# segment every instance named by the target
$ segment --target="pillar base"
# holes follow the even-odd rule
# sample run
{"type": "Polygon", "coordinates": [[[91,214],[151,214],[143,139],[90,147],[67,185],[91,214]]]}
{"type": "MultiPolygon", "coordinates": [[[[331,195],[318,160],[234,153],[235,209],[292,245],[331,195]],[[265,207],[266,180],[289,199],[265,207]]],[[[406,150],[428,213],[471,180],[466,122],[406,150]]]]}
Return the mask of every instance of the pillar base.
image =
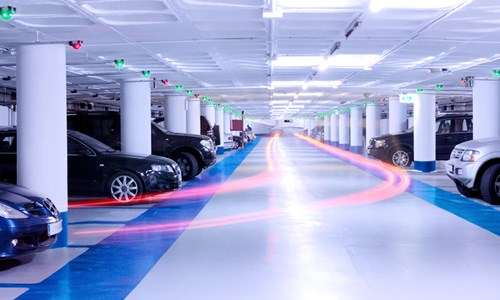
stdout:
{"type": "Polygon", "coordinates": [[[62,223],[62,231],[57,235],[57,239],[56,242],[52,247],[52,248],[56,248],[67,247],[68,245],[68,212],[61,212],[60,215],[61,215],[62,223]]]}
{"type": "Polygon", "coordinates": [[[335,147],[339,147],[339,142],[337,141],[331,141],[331,144],[329,144],[335,147]]]}
{"type": "Polygon", "coordinates": [[[414,169],[419,171],[426,172],[431,172],[436,170],[436,161],[414,161],[414,169]]]}
{"type": "Polygon", "coordinates": [[[350,152],[352,152],[358,154],[362,154],[363,152],[363,146],[352,146],[351,144],[350,148],[350,152]]]}
{"type": "Polygon", "coordinates": [[[217,146],[216,153],[218,155],[223,155],[224,153],[224,146],[217,146]]]}
{"type": "Polygon", "coordinates": [[[339,145],[338,147],[343,150],[350,151],[350,145],[348,144],[339,144],[339,145]]]}
{"type": "Polygon", "coordinates": [[[329,140],[324,140],[324,144],[331,145],[331,141],[329,140]]]}

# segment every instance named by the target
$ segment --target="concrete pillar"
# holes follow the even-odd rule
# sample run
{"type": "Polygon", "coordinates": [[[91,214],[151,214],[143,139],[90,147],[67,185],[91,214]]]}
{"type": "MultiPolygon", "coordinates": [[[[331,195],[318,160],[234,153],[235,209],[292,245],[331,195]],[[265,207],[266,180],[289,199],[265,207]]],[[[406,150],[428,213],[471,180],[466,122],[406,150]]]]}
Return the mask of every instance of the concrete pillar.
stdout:
{"type": "Polygon", "coordinates": [[[230,131],[231,121],[231,114],[229,112],[225,111],[224,112],[224,129],[223,131],[225,135],[231,135],[231,129],[230,131]]]}
{"type": "Polygon", "coordinates": [[[399,97],[389,97],[389,134],[393,134],[401,132],[407,129],[407,103],[400,103],[399,97]]]}
{"type": "Polygon", "coordinates": [[[382,135],[389,134],[389,120],[386,118],[380,120],[380,134],[382,135]]]}
{"type": "Polygon", "coordinates": [[[324,118],[324,141],[326,144],[330,144],[331,136],[331,119],[330,115],[326,115],[324,118]]]}
{"type": "Polygon", "coordinates": [[[492,137],[500,137],[500,122],[499,118],[500,114],[500,80],[496,79],[475,79],[473,89],[473,139],[492,137]]]}
{"type": "Polygon", "coordinates": [[[53,202],[60,212],[63,220],[63,229],[58,235],[56,247],[66,247],[68,243],[68,229],[67,225],[68,215],[67,138],[66,105],[66,44],[30,44],[30,45],[17,45],[16,68],[18,125],[17,130],[17,184],[24,186],[46,196],[53,202]]]}
{"type": "Polygon", "coordinates": [[[363,110],[361,107],[357,107],[350,110],[350,151],[360,154],[363,153],[363,131],[362,114],[363,110]]]}
{"type": "Polygon", "coordinates": [[[121,151],[147,156],[151,154],[151,83],[148,81],[124,81],[121,85],[121,151]]]}
{"type": "Polygon", "coordinates": [[[369,103],[371,104],[367,104],[366,111],[366,141],[365,145],[369,145],[369,142],[371,138],[375,137],[380,135],[380,107],[375,104],[369,103]]]}
{"type": "Polygon", "coordinates": [[[349,112],[344,112],[340,114],[339,119],[339,147],[342,149],[346,150],[350,150],[350,127],[349,129],[350,123],[349,112]]]}
{"type": "Polygon", "coordinates": [[[201,104],[200,111],[200,115],[205,116],[209,122],[211,127],[213,127],[216,121],[216,116],[214,104],[201,104]]]}
{"type": "Polygon", "coordinates": [[[186,133],[187,131],[186,111],[187,105],[185,96],[177,95],[167,95],[164,99],[164,115],[165,119],[164,124],[165,129],[174,132],[182,133],[186,133]]]}
{"type": "Polygon", "coordinates": [[[337,114],[333,114],[330,116],[331,132],[331,137],[330,141],[331,145],[336,146],[336,147],[339,146],[339,115],[337,114]]]}
{"type": "Polygon", "coordinates": [[[196,134],[200,134],[200,102],[196,99],[189,99],[188,102],[187,123],[187,133],[196,134]]]}
{"type": "Polygon", "coordinates": [[[436,111],[435,98],[435,94],[419,94],[415,96],[414,109],[414,169],[426,172],[436,171],[436,140],[435,115],[436,111]]]}
{"type": "Polygon", "coordinates": [[[216,153],[219,154],[224,154],[224,140],[225,142],[224,135],[224,129],[225,123],[224,125],[225,117],[223,108],[219,106],[216,110],[215,115],[216,113],[215,120],[215,124],[218,125],[220,138],[219,144],[216,145],[217,149],[216,153]]]}

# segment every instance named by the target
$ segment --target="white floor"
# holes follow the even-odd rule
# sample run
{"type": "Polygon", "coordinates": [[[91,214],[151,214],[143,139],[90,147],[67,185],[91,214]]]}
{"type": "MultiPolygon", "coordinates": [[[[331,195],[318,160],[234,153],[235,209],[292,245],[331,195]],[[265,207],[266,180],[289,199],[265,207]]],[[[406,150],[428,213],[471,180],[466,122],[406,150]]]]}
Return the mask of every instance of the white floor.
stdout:
{"type": "MultiPolygon", "coordinates": [[[[498,236],[408,193],[370,204],[358,204],[354,201],[348,206],[317,209],[313,204],[325,199],[348,195],[372,188],[382,183],[382,179],[321,151],[295,138],[279,138],[276,144],[271,166],[266,162],[266,146],[270,138],[263,139],[224,184],[233,191],[223,194],[224,186],[206,205],[191,225],[162,256],[150,271],[126,298],[131,299],[281,300],[309,299],[362,300],[464,299],[493,300],[500,299],[500,240],[498,236]],[[263,173],[273,167],[271,174],[263,173]]],[[[78,247],[65,249],[54,249],[38,254],[33,263],[14,267],[0,272],[0,299],[14,299],[29,289],[30,283],[39,282],[59,268],[149,209],[155,209],[151,204],[127,208],[92,208],[70,211],[70,244],[78,247]],[[110,229],[100,234],[88,236],[73,234],[82,229],[110,229]]],[[[451,182],[439,171],[427,175],[410,171],[412,177],[434,185],[441,185],[456,193],[451,182]]],[[[150,259],[130,254],[130,259],[145,260],[150,259]]],[[[52,299],[65,299],[63,295],[57,294],[52,299]]],[[[74,265],[75,270],[86,266],[74,265]]]]}

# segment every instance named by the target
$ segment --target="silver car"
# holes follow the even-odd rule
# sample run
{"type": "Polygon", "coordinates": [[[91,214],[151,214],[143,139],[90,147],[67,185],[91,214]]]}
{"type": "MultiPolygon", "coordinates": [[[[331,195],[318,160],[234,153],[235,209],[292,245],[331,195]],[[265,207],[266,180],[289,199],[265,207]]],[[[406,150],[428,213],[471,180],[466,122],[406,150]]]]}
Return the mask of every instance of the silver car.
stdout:
{"type": "Polygon", "coordinates": [[[494,204],[500,204],[500,138],[484,138],[469,141],[456,145],[450,156],[450,158],[446,163],[446,173],[455,183],[459,192],[466,197],[475,197],[482,198],[487,202],[494,204]]]}

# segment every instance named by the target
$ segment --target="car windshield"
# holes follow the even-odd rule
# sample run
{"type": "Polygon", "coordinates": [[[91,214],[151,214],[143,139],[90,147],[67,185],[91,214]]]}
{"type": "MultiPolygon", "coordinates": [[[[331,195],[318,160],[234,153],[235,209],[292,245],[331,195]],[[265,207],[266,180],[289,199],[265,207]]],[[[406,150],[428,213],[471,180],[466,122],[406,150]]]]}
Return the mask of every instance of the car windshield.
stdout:
{"type": "Polygon", "coordinates": [[[154,122],[152,122],[152,125],[161,131],[165,133],[174,133],[171,131],[167,130],[158,124],[154,122]]]}
{"type": "Polygon", "coordinates": [[[73,131],[69,131],[69,135],[75,138],[93,149],[98,152],[115,152],[118,151],[101,142],[89,136],[79,132],[73,131]]]}

